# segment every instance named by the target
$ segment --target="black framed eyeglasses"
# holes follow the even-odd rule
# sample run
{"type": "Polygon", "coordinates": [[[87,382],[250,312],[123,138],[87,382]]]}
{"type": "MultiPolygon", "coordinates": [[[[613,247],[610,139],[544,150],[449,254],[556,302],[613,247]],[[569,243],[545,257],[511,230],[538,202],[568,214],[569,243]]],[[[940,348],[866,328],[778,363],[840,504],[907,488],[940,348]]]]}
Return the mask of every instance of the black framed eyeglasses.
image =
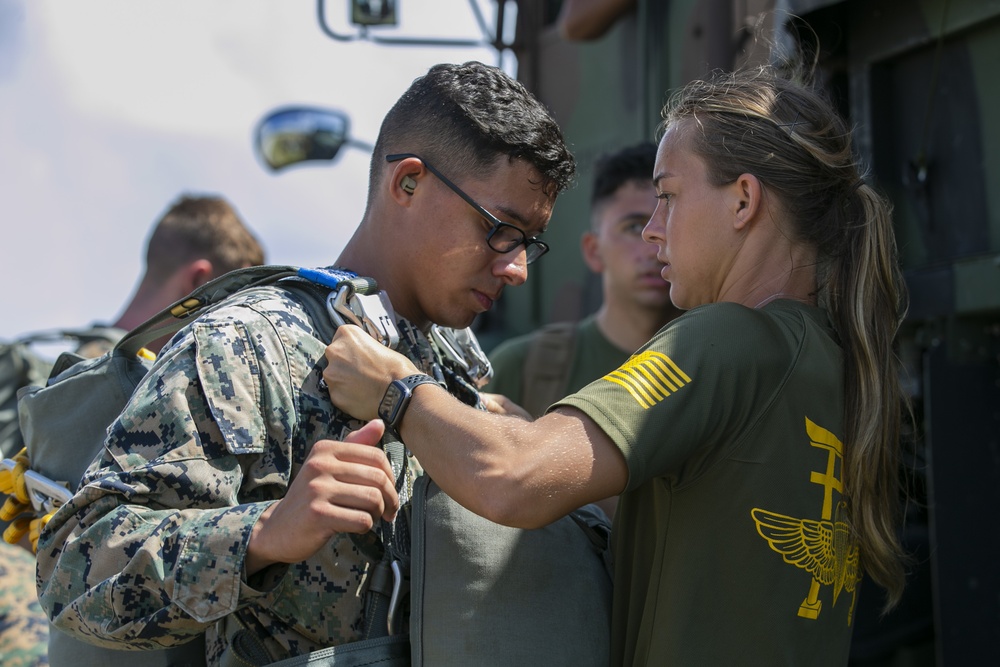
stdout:
{"type": "Polygon", "coordinates": [[[487,244],[495,252],[505,254],[514,250],[522,244],[526,246],[526,263],[531,264],[550,250],[547,244],[536,237],[529,237],[519,228],[512,224],[502,221],[481,206],[455,184],[429,163],[418,155],[410,153],[386,155],[387,162],[393,162],[408,158],[418,158],[428,170],[450,189],[464,200],[492,226],[486,237],[487,244]]]}

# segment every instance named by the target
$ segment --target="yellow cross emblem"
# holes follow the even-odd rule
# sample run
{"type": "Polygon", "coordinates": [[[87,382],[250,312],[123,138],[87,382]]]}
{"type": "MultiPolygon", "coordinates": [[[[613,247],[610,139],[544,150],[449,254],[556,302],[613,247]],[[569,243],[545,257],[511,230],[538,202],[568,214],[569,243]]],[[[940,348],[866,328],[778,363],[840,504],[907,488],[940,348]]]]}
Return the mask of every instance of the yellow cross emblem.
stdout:
{"type": "MultiPolygon", "coordinates": [[[[832,491],[842,492],[842,481],[836,474],[836,462],[842,458],[842,443],[834,434],[806,418],[806,427],[811,446],[827,450],[829,454],[827,468],[823,473],[813,472],[809,481],[825,486],[821,520],[800,519],[753,507],[751,514],[759,534],[785,562],[805,570],[813,576],[809,591],[798,612],[799,616],[812,619],[818,618],[823,604],[818,598],[820,585],[833,585],[833,602],[835,606],[842,589],[856,595],[857,584],[861,578],[859,551],[857,544],[852,538],[849,524],[846,519],[847,505],[842,499],[832,512],[832,491]]],[[[848,613],[848,626],[851,622],[855,599],[852,595],[851,607],[848,613]]]]}

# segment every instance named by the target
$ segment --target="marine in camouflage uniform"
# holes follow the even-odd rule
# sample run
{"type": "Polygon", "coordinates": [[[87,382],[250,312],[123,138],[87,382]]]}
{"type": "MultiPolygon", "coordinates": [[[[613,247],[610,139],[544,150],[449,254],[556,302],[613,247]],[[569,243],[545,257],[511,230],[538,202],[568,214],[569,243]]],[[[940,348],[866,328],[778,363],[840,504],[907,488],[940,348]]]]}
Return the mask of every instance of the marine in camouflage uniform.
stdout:
{"type": "MultiPolygon", "coordinates": [[[[237,626],[262,642],[272,661],[358,640],[365,631],[359,589],[372,561],[358,533],[367,533],[373,519],[388,517],[399,503],[388,462],[364,442],[335,443],[363,425],[334,408],[321,381],[327,343],[294,293],[277,286],[238,294],[177,333],[109,431],[105,451],[85,477],[85,486],[50,520],[39,547],[40,601],[56,626],[85,641],[125,649],[150,649],[181,644],[207,632],[207,662],[216,665],[235,653],[228,637],[237,626]],[[334,449],[352,454],[344,467],[330,463],[334,449]]],[[[433,324],[462,330],[491,307],[505,289],[527,280],[527,264],[548,249],[537,237],[547,229],[556,197],[571,184],[576,165],[552,116],[522,85],[498,68],[471,62],[436,65],[412,84],[385,116],[373,151],[365,216],[335,263],[374,279],[387,291],[400,321],[400,348],[423,371],[437,377],[434,366],[441,358],[423,333],[433,324]],[[448,182],[443,173],[461,174],[460,183],[448,182]]],[[[456,380],[447,388],[468,403],[479,402],[476,391],[456,380]]]]}
{"type": "Polygon", "coordinates": [[[35,587],[35,558],[23,548],[0,541],[0,630],[0,661],[4,667],[32,667],[49,664],[46,657],[49,632],[48,620],[38,603],[35,587]]]}
{"type": "MultiPolygon", "coordinates": [[[[42,601],[57,627],[93,643],[118,648],[151,649],[181,644],[207,631],[207,663],[218,664],[237,618],[263,642],[274,660],[363,638],[362,600],[357,592],[370,562],[347,533],[338,534],[312,558],[290,565],[273,565],[248,578],[241,575],[250,532],[259,515],[283,494],[317,440],[342,438],[363,424],[334,408],[320,382],[325,344],[295,293],[276,286],[243,292],[185,328],[164,352],[110,431],[104,456],[84,476],[85,487],[55,515],[43,535],[38,554],[42,601]]],[[[400,349],[429,374],[439,357],[426,336],[403,319],[399,322],[400,349]]],[[[455,385],[468,403],[477,400],[470,385],[455,385]]]]}

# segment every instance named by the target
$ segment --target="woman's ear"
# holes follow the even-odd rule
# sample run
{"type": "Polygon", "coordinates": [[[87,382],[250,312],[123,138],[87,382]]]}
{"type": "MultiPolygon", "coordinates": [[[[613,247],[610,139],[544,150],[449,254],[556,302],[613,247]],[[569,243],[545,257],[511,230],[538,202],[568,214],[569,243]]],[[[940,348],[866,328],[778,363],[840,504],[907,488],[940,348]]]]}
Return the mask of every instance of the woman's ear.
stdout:
{"type": "Polygon", "coordinates": [[[743,229],[761,212],[763,205],[763,188],[758,178],[752,174],[743,173],[731,184],[732,208],[734,215],[734,228],[743,229]]]}

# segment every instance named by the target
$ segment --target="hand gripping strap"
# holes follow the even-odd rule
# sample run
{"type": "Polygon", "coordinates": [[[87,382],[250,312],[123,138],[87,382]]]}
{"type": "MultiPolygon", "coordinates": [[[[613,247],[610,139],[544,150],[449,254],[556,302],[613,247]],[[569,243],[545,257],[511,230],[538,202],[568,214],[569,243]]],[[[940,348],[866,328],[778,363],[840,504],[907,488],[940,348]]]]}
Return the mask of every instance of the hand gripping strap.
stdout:
{"type": "Polygon", "coordinates": [[[195,316],[242,289],[269,284],[286,279],[312,288],[297,290],[324,337],[332,336],[333,323],[329,323],[323,300],[315,292],[326,292],[346,283],[357,293],[377,291],[375,280],[357,277],[354,273],[332,269],[302,269],[293,266],[275,265],[254,267],[233,271],[203,285],[188,296],[139,326],[122,338],[111,353],[95,359],[84,359],[72,353],[63,354],[56,363],[45,387],[36,387],[19,398],[20,424],[27,447],[26,461],[31,460],[17,475],[17,462],[9,458],[0,463],[0,493],[10,496],[0,509],[0,531],[10,526],[6,539],[15,541],[28,532],[35,534],[53,512],[70,498],[87,466],[103,444],[103,430],[113,420],[149,367],[152,355],[140,354],[140,350],[151,341],[178,330],[195,316]],[[65,399],[93,396],[82,403],[65,399]],[[23,490],[18,494],[12,493],[18,483],[23,490]],[[78,437],[74,440],[65,437],[70,433],[78,437]],[[73,452],[66,449],[71,441],[73,452]]]}

